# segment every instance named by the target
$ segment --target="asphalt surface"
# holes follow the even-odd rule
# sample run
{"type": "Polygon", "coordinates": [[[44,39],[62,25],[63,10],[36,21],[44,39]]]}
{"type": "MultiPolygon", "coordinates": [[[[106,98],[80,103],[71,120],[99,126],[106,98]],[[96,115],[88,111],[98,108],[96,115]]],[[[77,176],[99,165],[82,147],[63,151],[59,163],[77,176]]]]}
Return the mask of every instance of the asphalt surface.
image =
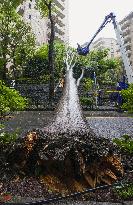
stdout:
{"type": "Polygon", "coordinates": [[[126,134],[132,136],[133,134],[133,118],[129,117],[87,117],[87,121],[89,125],[94,131],[97,134],[95,135],[102,136],[108,138],[119,138],[121,136],[126,134]]]}
{"type": "MultiPolygon", "coordinates": [[[[108,138],[121,137],[119,136],[125,135],[123,134],[133,135],[133,117],[117,117],[108,117],[92,116],[87,117],[89,113],[86,113],[86,118],[89,126],[93,129],[96,134],[96,135],[101,136],[108,138]]],[[[54,114],[53,112],[37,111],[26,111],[22,112],[18,112],[14,114],[9,118],[6,120],[1,120],[0,124],[1,123],[5,124],[5,128],[0,130],[1,133],[4,130],[11,132],[12,132],[17,129],[19,129],[20,134],[23,136],[27,131],[32,130],[36,128],[42,128],[48,124],[53,118],[54,114]]]]}

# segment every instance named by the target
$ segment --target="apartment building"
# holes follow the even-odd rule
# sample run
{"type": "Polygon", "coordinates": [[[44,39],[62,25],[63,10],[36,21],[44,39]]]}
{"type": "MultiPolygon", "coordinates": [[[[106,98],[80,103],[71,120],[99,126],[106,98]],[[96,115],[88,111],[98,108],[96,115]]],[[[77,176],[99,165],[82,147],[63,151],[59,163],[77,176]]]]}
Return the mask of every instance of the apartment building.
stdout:
{"type": "Polygon", "coordinates": [[[93,43],[92,42],[91,50],[104,49],[108,48],[109,50],[108,54],[109,58],[119,57],[120,55],[118,49],[118,45],[116,39],[112,38],[102,38],[104,37],[100,38],[93,43]]]}
{"type": "MultiPolygon", "coordinates": [[[[23,3],[18,9],[19,14],[21,14],[25,22],[26,22],[30,24],[34,34],[35,34],[37,47],[38,46],[44,44],[42,43],[47,43],[49,38],[50,32],[50,23],[47,17],[42,17],[40,13],[36,8],[36,0],[27,0],[23,2],[23,3]]],[[[55,38],[63,42],[68,42],[69,40],[68,21],[68,0],[54,0],[54,7],[56,8],[56,12],[53,11],[53,14],[56,19],[55,30],[55,38]]]]}
{"type": "Polygon", "coordinates": [[[130,13],[119,22],[121,29],[124,43],[128,58],[129,58],[130,63],[132,67],[133,70],[133,12],[130,13]]]}

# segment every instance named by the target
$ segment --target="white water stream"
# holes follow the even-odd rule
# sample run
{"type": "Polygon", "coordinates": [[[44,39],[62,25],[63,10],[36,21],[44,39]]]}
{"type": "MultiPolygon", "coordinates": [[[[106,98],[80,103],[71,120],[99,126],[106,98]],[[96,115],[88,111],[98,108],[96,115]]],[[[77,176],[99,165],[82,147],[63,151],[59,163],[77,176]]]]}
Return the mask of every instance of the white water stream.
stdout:
{"type": "Polygon", "coordinates": [[[85,132],[87,128],[86,122],[85,122],[80,105],[79,99],[77,86],[75,78],[73,76],[73,70],[74,64],[72,63],[72,59],[70,60],[71,56],[69,56],[70,58],[66,60],[68,61],[66,62],[67,66],[67,69],[65,77],[65,86],[63,91],[63,95],[59,103],[59,105],[57,111],[56,116],[54,120],[51,125],[50,124],[47,128],[50,133],[58,132],[61,133],[72,133],[77,131],[80,132],[85,132]]]}

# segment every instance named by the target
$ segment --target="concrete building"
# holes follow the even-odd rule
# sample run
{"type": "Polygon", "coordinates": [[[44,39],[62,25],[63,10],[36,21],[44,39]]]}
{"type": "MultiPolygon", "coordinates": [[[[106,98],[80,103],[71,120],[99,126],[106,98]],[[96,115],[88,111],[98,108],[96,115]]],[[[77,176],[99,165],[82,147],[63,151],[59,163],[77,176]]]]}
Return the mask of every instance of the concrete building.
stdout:
{"type": "Polygon", "coordinates": [[[125,47],[127,54],[128,57],[131,65],[133,70],[133,12],[130,13],[124,18],[119,22],[121,29],[124,42],[125,47]]]}
{"type": "Polygon", "coordinates": [[[116,39],[112,38],[102,38],[104,37],[100,38],[93,43],[92,42],[91,50],[104,49],[108,48],[109,49],[108,56],[109,54],[109,58],[119,57],[120,55],[118,49],[118,45],[116,39]]]}
{"type": "MultiPolygon", "coordinates": [[[[49,38],[50,32],[49,27],[50,29],[50,23],[47,17],[44,17],[42,18],[39,11],[35,8],[36,6],[36,1],[34,0],[26,0],[18,9],[19,14],[21,14],[25,22],[29,23],[30,24],[34,34],[35,34],[36,39],[36,43],[38,46],[44,44],[42,43],[47,43],[49,38]]],[[[68,22],[68,0],[54,0],[54,7],[56,8],[56,12],[53,12],[53,15],[56,17],[55,32],[56,39],[60,40],[64,42],[68,42],[69,41],[68,22]]]]}

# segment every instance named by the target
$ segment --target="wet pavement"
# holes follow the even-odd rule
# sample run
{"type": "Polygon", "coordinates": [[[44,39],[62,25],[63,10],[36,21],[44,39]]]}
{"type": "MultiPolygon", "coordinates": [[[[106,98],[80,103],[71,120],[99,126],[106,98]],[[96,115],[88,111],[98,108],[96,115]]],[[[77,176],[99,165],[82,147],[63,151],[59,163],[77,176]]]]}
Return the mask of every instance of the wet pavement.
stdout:
{"type": "Polygon", "coordinates": [[[98,136],[102,136],[108,138],[118,138],[123,135],[125,134],[133,136],[133,118],[129,117],[87,117],[87,121],[90,126],[98,136]]]}
{"type": "Polygon", "coordinates": [[[94,201],[96,202],[92,201],[94,202],[88,201],[83,202],[77,201],[69,201],[65,202],[61,201],[63,202],[53,203],[55,204],[50,203],[50,205],[132,205],[133,204],[132,200],[131,202],[126,201],[128,202],[115,203],[109,202],[98,202],[94,201]]]}
{"type": "MultiPolygon", "coordinates": [[[[88,124],[94,131],[98,136],[101,136],[109,138],[119,137],[123,135],[124,134],[133,135],[133,117],[118,117],[118,114],[117,117],[103,117],[103,114],[102,117],[98,116],[96,116],[86,117],[88,124]]],[[[48,124],[54,116],[54,112],[38,111],[25,111],[21,112],[17,112],[14,114],[10,116],[12,117],[4,121],[2,119],[0,123],[4,123],[5,125],[5,130],[11,132],[17,129],[19,129],[22,137],[27,131],[32,130],[36,128],[42,128],[48,124]]],[[[84,113],[87,115],[85,116],[88,116],[88,113],[84,113]]]]}

